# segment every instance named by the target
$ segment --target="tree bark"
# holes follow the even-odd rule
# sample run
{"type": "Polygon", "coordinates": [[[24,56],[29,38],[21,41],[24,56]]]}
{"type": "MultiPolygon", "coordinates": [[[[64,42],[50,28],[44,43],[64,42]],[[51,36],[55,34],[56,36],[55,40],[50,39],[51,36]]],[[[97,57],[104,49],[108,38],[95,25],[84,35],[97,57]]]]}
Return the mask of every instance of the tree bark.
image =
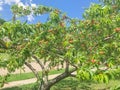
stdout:
{"type": "Polygon", "coordinates": [[[48,85],[44,85],[42,84],[40,89],[38,90],[50,90],[50,87],[48,85]]]}
{"type": "Polygon", "coordinates": [[[71,76],[71,72],[72,74],[75,70],[76,72],[76,68],[70,71],[65,72],[52,79],[45,83],[44,84],[44,80],[42,84],[41,82],[41,88],[38,90],[50,90],[51,87],[58,82],[66,78],[67,77],[71,76]]]}
{"type": "Polygon", "coordinates": [[[39,74],[38,73],[29,63],[25,62],[25,64],[30,70],[31,68],[31,70],[34,74],[36,76],[37,80],[40,80],[39,74]]]}
{"type": "Polygon", "coordinates": [[[71,76],[71,72],[72,73],[77,70],[76,69],[75,67],[73,70],[65,72],[56,77],[51,80],[49,80],[49,85],[50,87],[54,85],[54,84],[67,77],[71,76]]]}
{"type": "Polygon", "coordinates": [[[16,19],[16,15],[14,14],[12,18],[13,23],[15,23],[16,19]]]}

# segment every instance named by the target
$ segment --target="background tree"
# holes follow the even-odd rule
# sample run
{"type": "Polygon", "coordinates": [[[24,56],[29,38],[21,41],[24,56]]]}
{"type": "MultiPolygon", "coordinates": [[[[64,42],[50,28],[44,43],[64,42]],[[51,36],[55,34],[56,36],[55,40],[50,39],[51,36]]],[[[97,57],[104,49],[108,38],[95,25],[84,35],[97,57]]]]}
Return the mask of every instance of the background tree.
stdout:
{"type": "Polygon", "coordinates": [[[6,22],[4,19],[0,18],[0,25],[1,25],[5,22],[6,22]]]}
{"type": "MultiPolygon", "coordinates": [[[[85,11],[84,16],[84,20],[72,19],[67,16],[60,11],[59,10],[43,6],[39,6],[33,9],[29,7],[25,9],[21,7],[16,6],[16,5],[12,7],[12,12],[16,15],[22,16],[31,14],[31,12],[36,15],[40,14],[49,13],[49,19],[45,23],[29,24],[25,23],[21,23],[17,21],[13,23],[9,22],[4,23],[0,28],[0,52],[1,56],[0,61],[1,67],[6,67],[11,74],[15,69],[21,67],[25,64],[31,69],[36,76],[40,84],[39,86],[39,90],[49,90],[54,84],[67,77],[72,76],[74,71],[78,72],[77,73],[76,77],[81,80],[91,80],[101,82],[108,82],[108,80],[118,75],[119,74],[120,50],[120,42],[119,44],[120,37],[119,32],[120,34],[120,18],[119,7],[118,5],[119,1],[114,2],[114,0],[108,0],[108,2],[104,0],[102,4],[93,4],[85,11]],[[65,69],[63,73],[52,79],[48,81],[48,75],[51,67],[54,67],[58,65],[58,63],[65,64],[65,69]],[[32,58],[39,64],[42,69],[42,74],[43,75],[39,76],[32,66],[28,63],[28,59],[32,58]],[[49,66],[45,67],[45,65],[47,62],[49,66]],[[8,57],[4,57],[3,54],[6,56],[8,57]]],[[[4,81],[6,78],[2,80],[4,81]]]]}

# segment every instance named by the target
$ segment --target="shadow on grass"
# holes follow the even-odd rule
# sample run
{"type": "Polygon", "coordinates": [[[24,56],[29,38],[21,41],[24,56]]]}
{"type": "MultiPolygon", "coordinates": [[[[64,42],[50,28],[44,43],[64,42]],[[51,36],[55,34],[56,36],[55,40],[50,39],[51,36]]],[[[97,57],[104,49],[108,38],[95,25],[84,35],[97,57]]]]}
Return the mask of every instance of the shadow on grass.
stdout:
{"type": "Polygon", "coordinates": [[[1,90],[22,90],[22,88],[18,87],[14,87],[10,88],[0,89],[1,90]]]}
{"type": "Polygon", "coordinates": [[[89,82],[85,83],[87,82],[81,82],[76,79],[72,78],[68,78],[66,79],[65,79],[54,85],[51,89],[52,90],[91,90],[90,83],[89,82]]]}
{"type": "Polygon", "coordinates": [[[36,83],[32,84],[31,84],[19,86],[9,88],[1,89],[0,90],[37,90],[38,88],[38,87],[36,83]]]}

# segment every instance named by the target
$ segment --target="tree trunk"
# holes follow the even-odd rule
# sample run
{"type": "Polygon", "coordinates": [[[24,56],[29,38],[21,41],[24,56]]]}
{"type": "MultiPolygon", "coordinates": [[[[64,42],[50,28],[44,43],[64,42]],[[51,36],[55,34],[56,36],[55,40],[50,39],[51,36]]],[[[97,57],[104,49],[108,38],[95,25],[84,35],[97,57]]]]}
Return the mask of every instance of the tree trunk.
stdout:
{"type": "Polygon", "coordinates": [[[64,79],[65,79],[65,78],[70,76],[72,72],[76,71],[76,69],[73,69],[73,70],[65,72],[52,79],[48,81],[47,82],[44,78],[43,81],[44,82],[42,82],[40,87],[39,90],[50,90],[51,87],[58,82],[64,79]]]}
{"type": "Polygon", "coordinates": [[[50,90],[50,88],[61,80],[63,80],[65,78],[70,76],[73,72],[77,70],[77,68],[76,67],[71,70],[69,70],[69,62],[67,59],[66,62],[65,72],[64,72],[56,77],[50,80],[48,80],[48,72],[44,65],[45,64],[41,64],[43,63],[35,56],[32,56],[37,62],[40,66],[42,69],[42,80],[39,86],[38,90],[50,90]]]}
{"type": "Polygon", "coordinates": [[[40,90],[50,90],[50,86],[47,84],[42,83],[39,89],[40,90]]]}

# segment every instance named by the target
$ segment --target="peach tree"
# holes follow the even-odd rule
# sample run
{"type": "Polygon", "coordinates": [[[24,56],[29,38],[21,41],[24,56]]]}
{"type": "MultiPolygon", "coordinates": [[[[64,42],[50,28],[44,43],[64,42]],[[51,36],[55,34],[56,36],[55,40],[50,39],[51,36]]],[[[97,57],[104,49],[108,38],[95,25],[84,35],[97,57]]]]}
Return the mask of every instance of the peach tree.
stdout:
{"type": "MultiPolygon", "coordinates": [[[[119,0],[113,1],[115,0],[101,0],[103,4],[93,4],[87,9],[83,15],[84,19],[82,20],[71,18],[64,14],[59,10],[43,6],[39,6],[36,8],[26,7],[28,8],[19,7],[16,5],[12,7],[12,11],[14,15],[13,20],[15,22],[6,22],[0,26],[0,67],[7,68],[9,72],[8,75],[16,69],[21,68],[24,64],[28,66],[32,71],[35,75],[39,83],[39,90],[50,90],[51,87],[58,82],[63,79],[70,76],[74,76],[81,80],[88,80],[102,82],[108,82],[108,80],[119,76],[120,50],[120,12],[119,14],[120,5],[119,0]],[[39,22],[36,24],[32,24],[22,23],[19,21],[15,21],[15,15],[21,16],[25,16],[33,13],[36,15],[47,13],[49,14],[48,20],[44,23],[39,22]],[[52,67],[58,66],[58,64],[65,65],[63,73],[52,79],[48,80],[48,75],[52,67]],[[29,59],[35,60],[40,66],[42,70],[42,74],[39,76],[38,72],[29,63],[29,59]],[[73,74],[74,71],[77,74],[73,74]],[[47,62],[47,67],[46,65],[47,62]]],[[[1,78],[3,83],[7,77],[7,75],[1,78]]]]}

